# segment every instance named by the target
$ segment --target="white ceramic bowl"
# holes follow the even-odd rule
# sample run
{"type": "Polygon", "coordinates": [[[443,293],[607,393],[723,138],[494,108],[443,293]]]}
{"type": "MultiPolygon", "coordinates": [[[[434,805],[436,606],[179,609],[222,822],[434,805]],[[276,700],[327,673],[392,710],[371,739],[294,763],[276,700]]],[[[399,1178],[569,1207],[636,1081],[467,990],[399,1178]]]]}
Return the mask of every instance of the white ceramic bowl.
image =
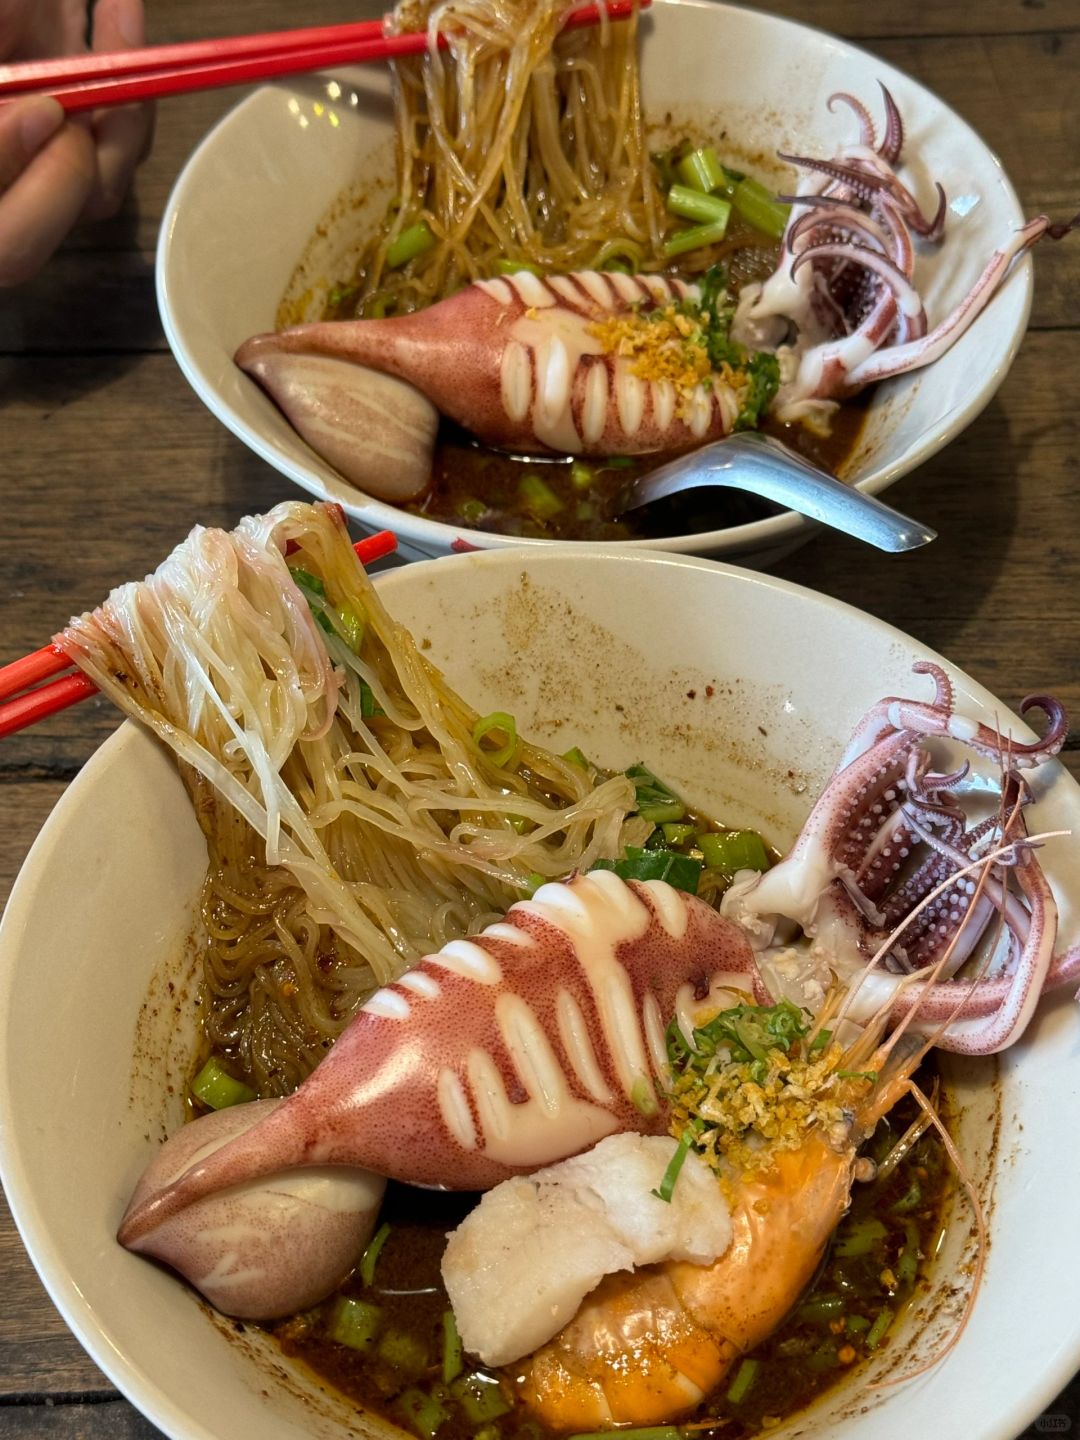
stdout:
{"type": "MultiPolygon", "coordinates": [[[[171,1274],[119,1248],[112,1236],[134,1182],[165,1131],[176,1127],[193,1036],[187,1023],[193,967],[192,930],[206,854],[171,760],[143,731],[128,723],[94,756],[58,805],[25,864],[0,929],[0,1170],[17,1224],[51,1296],[86,1349],[121,1390],[174,1440],[343,1440],[358,1423],[334,1398],[314,1393],[253,1330],[241,1335],[209,1313],[171,1274]]],[[[598,551],[586,566],[572,547],[470,555],[390,572],[378,584],[392,610],[431,644],[430,656],[480,709],[509,709],[527,732],[560,751],[575,743],[613,768],[642,758],[700,807],[789,843],[857,718],[885,693],[927,694],[910,664],[926,654],[913,640],[854,610],[777,580],[705,561],[646,552],[598,551]]],[[[919,1380],[871,1392],[865,1372],[776,1434],[819,1440],[899,1440],[923,1433],[963,1434],[969,1440],[1010,1440],[1064,1385],[1080,1362],[1080,1313],[1075,1303],[1080,1237],[1072,1212],[1080,1161],[1070,1138],[1080,1126],[1080,1016],[1071,1000],[1046,1003],[1025,1039],[1002,1059],[952,1067],[961,1149],[988,1205],[991,1239],[986,1274],[970,1323],[951,1357],[919,1380]]],[[[962,1218],[938,1260],[936,1291],[905,1320],[884,1361],[911,1369],[951,1327],[948,1292],[964,1285],[968,1225],[962,1218]]],[[[1054,763],[1036,773],[1032,827],[1080,831],[1080,788],[1054,763]]],[[[1041,853],[1061,903],[1062,933],[1075,943],[1080,933],[1080,872],[1071,842],[1057,839],[1041,853]]],[[[953,670],[960,710],[1027,730],[988,693],[953,670]]]]}
{"type": "MultiPolygon", "coordinates": [[[[166,334],[183,372],[210,409],[255,452],[314,496],[338,500],[365,527],[395,529],[407,554],[445,554],[457,539],[481,547],[552,542],[511,540],[411,515],[358,492],[310,450],[263,393],[231,361],[237,347],[248,336],[274,328],[275,313],[302,255],[307,318],[316,318],[328,288],[352,271],[347,258],[364,226],[375,227],[394,183],[391,120],[385,76],[369,68],[273,84],[256,92],[223,120],[194,153],[174,189],[162,227],[157,264],[158,296],[166,334]],[[318,223],[330,219],[322,237],[310,245],[318,223]]],[[[906,180],[932,211],[934,179],[941,181],[951,202],[946,242],[920,258],[917,273],[932,325],[945,316],[978,276],[987,258],[1023,220],[1014,191],[996,158],[967,124],[928,91],[882,61],[823,33],[757,11],[699,0],[657,0],[644,22],[643,73],[647,116],[672,116],[672,137],[702,127],[744,145],[756,171],[776,152],[829,155],[852,131],[852,116],[843,106],[830,115],[826,101],[835,90],[851,91],[877,112],[880,80],[893,92],[908,125],[906,180]]],[[[869,493],[878,493],[938,451],[964,429],[989,401],[1009,368],[1027,323],[1031,291],[1031,263],[1025,259],[972,331],[930,369],[880,386],[863,436],[843,475],[869,493]]],[[[813,534],[813,522],[788,512],[761,521],[662,541],[664,549],[768,564],[813,534]]]]}

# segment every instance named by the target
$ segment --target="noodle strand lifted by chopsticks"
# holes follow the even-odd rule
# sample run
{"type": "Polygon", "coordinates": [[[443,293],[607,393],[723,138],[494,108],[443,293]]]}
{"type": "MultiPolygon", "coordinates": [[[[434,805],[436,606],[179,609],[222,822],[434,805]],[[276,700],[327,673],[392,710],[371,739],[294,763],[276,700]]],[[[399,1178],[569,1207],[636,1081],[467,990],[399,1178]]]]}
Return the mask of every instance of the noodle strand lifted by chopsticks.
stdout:
{"type": "Polygon", "coordinates": [[[596,784],[582,768],[522,741],[505,761],[473,736],[480,718],[421,654],[409,633],[389,616],[357,559],[337,508],[294,502],[242,522],[233,533],[199,528],[146,581],[118,587],[99,610],[74,620],[57,640],[104,692],[174,749],[208,843],[211,864],[204,897],[206,1030],[211,1043],[234,1056],[260,1094],[284,1094],[307,1074],[372,990],[447,941],[483,927],[538,882],[619,854],[635,837],[634,785],[623,775],[596,784]]]}
{"type": "Polygon", "coordinates": [[[503,261],[522,262],[560,273],[596,266],[603,247],[614,239],[642,247],[646,268],[660,268],[660,244],[667,221],[646,146],[639,82],[637,16],[612,24],[601,7],[601,24],[563,32],[563,20],[572,6],[560,0],[403,0],[393,13],[396,31],[426,30],[432,42],[426,55],[396,62],[393,68],[398,150],[398,196],[392,221],[369,244],[360,261],[358,313],[401,313],[426,305],[473,279],[495,274],[503,261]],[[403,231],[423,220],[436,238],[436,244],[402,268],[390,268],[386,255],[403,231]],[[448,51],[437,49],[437,35],[447,38],[448,51]]]}

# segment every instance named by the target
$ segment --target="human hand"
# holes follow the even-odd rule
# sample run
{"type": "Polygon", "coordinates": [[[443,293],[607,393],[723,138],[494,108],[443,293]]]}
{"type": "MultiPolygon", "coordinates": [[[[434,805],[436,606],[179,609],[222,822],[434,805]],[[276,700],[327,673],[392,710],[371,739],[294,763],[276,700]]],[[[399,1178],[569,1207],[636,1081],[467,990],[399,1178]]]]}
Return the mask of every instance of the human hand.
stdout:
{"type": "MultiPolygon", "coordinates": [[[[68,119],[58,102],[47,97],[30,97],[0,106],[0,287],[17,285],[35,276],[77,221],[110,217],[119,210],[134,170],[149,150],[153,125],[152,106],[117,107],[68,119]]],[[[89,0],[0,0],[0,59],[11,61],[85,53],[89,0]]],[[[144,44],[143,0],[97,0],[92,9],[91,49],[99,53],[120,50],[144,44]]]]}

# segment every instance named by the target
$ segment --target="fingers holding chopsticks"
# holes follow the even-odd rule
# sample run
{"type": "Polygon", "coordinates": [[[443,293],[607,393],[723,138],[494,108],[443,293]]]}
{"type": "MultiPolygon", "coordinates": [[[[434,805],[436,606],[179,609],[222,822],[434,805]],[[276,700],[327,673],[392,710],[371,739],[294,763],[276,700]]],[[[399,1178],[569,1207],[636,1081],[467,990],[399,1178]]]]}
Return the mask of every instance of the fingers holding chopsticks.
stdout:
{"type": "MultiPolygon", "coordinates": [[[[154,109],[153,105],[132,105],[94,112],[91,124],[96,147],[97,175],[83,218],[92,220],[111,217],[120,209],[135,169],[149,152],[153,137],[154,109]]],[[[107,54],[145,45],[145,21],[141,0],[97,0],[93,12],[92,50],[107,54]]]]}
{"type": "Polygon", "coordinates": [[[93,136],[82,126],[65,121],[64,112],[56,101],[42,97],[15,102],[0,111],[0,285],[13,286],[31,279],[47,261],[82,214],[92,194],[97,170],[93,136]]]}
{"type": "MultiPolygon", "coordinates": [[[[55,99],[30,95],[0,108],[0,286],[13,286],[29,280],[41,269],[76,223],[108,217],[118,211],[134,170],[149,148],[154,117],[149,106],[129,106],[68,119],[55,99]]],[[[68,0],[22,0],[24,25],[19,27],[20,0],[4,0],[0,7],[0,40],[10,46],[9,60],[37,52],[49,41],[62,46],[68,54],[84,49],[71,15],[80,7],[68,0]],[[46,8],[54,11],[54,25],[42,28],[46,8]]],[[[92,42],[94,49],[105,53],[144,44],[144,20],[141,0],[99,0],[93,9],[92,42]]]]}

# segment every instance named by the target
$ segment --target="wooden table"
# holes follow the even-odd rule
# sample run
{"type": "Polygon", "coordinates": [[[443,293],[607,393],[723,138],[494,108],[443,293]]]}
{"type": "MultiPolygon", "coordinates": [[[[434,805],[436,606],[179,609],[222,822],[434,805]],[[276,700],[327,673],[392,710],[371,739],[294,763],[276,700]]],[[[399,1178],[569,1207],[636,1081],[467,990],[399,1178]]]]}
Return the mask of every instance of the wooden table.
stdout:
{"type": "MultiPolygon", "coordinates": [[[[0,310],[0,460],[4,526],[0,533],[1,659],[38,647],[68,616],[96,604],[116,582],[149,572],[195,521],[228,526],[290,493],[288,484],[240,445],[197,401],[170,356],[156,312],[152,271],[160,216],[181,164],[210,125],[237,97],[233,91],[167,101],[159,116],[156,146],[121,217],[78,233],[38,281],[4,298],[0,310]]],[[[1032,329],[1003,388],[962,438],[896,489],[897,502],[941,532],[936,544],[911,556],[886,559],[828,533],[780,566],[781,575],[859,605],[946,654],[1012,706],[1031,691],[1050,689],[1080,715],[1080,235],[1038,251],[1032,329]]],[[[857,41],[937,91],[977,128],[1001,157],[1029,212],[1067,218],[1080,207],[1080,108],[1073,99],[1080,62],[1080,7],[1075,0],[876,0],[773,0],[785,13],[857,41]]],[[[6,1210],[0,1207],[0,1440],[152,1437],[159,1433],[120,1398],[70,1335],[37,1280],[6,1210]]],[[[0,745],[4,824],[0,828],[0,903],[42,822],[82,764],[118,722],[108,705],[93,701],[0,745]]],[[[352,0],[328,0],[300,9],[290,0],[148,0],[152,38],[161,41],[345,19],[375,8],[352,0]]],[[[1080,1419],[1080,1383],[1074,1382],[1029,1433],[1062,1432],[1080,1419]]],[[[1080,778],[1080,739],[1074,734],[1063,760],[1080,778]]]]}

